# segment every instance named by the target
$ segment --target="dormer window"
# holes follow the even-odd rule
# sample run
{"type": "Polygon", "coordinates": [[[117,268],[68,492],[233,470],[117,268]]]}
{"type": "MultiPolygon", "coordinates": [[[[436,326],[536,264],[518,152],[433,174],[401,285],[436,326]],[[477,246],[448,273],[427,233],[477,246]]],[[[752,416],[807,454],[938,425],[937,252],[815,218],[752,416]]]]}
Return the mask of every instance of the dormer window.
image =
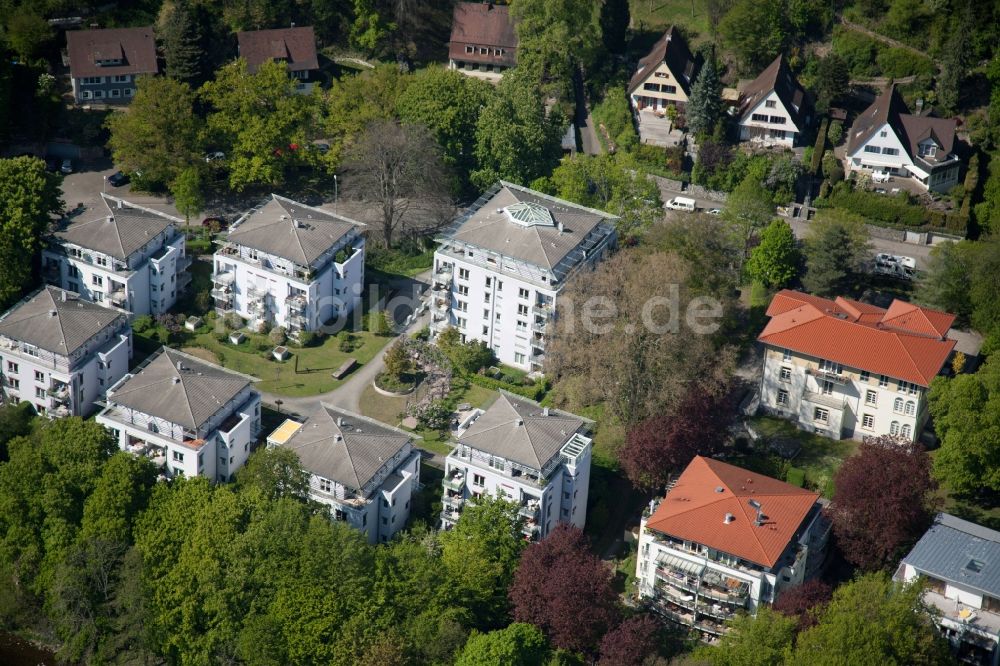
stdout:
{"type": "Polygon", "coordinates": [[[106,66],[119,66],[123,64],[121,58],[115,58],[113,59],[105,59],[97,60],[96,64],[103,67],[106,66]]]}
{"type": "Polygon", "coordinates": [[[928,143],[923,143],[918,146],[918,152],[921,157],[934,157],[936,153],[937,146],[931,142],[926,142],[928,143]]]}

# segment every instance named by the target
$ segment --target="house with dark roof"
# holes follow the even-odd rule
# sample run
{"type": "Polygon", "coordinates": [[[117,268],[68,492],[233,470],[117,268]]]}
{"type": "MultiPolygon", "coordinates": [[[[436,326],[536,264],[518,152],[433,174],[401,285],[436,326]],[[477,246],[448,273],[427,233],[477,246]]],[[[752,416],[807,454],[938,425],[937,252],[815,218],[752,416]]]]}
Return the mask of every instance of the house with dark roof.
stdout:
{"type": "Polygon", "coordinates": [[[925,586],[923,602],[936,611],[934,620],[951,645],[959,662],[984,666],[1000,666],[1000,532],[941,512],[930,527],[900,564],[894,576],[895,580],[908,583],[920,579],[925,586]]]}
{"type": "Polygon", "coordinates": [[[251,384],[256,378],[234,372],[177,350],[163,347],[107,389],[104,408],[95,419],[109,430],[120,449],[150,458],[167,478],[199,475],[218,482],[230,481],[247,460],[261,430],[261,397],[251,384]]]}
{"type": "Polygon", "coordinates": [[[288,74],[297,81],[297,92],[306,93],[312,90],[319,68],[314,30],[312,26],[300,27],[284,28],[237,32],[239,58],[245,59],[249,73],[255,73],[262,64],[269,61],[283,63],[288,74]]]}
{"type": "Polygon", "coordinates": [[[42,253],[42,276],[49,283],[79,293],[81,298],[122,308],[138,315],[157,315],[167,312],[190,283],[189,269],[192,259],[186,254],[185,237],[178,229],[184,220],[108,195],[102,195],[99,208],[87,210],[51,234],[42,253]]]}
{"type": "Polygon", "coordinates": [[[294,337],[301,331],[312,331],[330,319],[345,316],[359,305],[364,281],[365,242],[360,223],[324,209],[304,205],[273,193],[270,199],[247,212],[231,226],[227,240],[214,255],[213,296],[218,313],[234,312],[247,320],[254,330],[263,323],[284,328],[294,337]]]}
{"type": "Polygon", "coordinates": [[[4,404],[16,404],[23,401],[32,403],[38,414],[51,417],[88,416],[108,388],[127,373],[132,353],[132,334],[127,311],[88,302],[77,294],[48,285],[31,294],[0,316],[0,398],[4,404]]]}
{"type": "Polygon", "coordinates": [[[845,156],[845,171],[867,174],[874,182],[887,182],[894,178],[906,179],[919,185],[920,189],[938,192],[946,192],[958,183],[962,161],[956,153],[956,120],[911,114],[893,83],[862,113],[856,118],[849,131],[845,156]]]}
{"type": "Polygon", "coordinates": [[[420,452],[413,447],[414,435],[360,415],[322,403],[304,422],[288,419],[267,438],[268,448],[283,447],[294,452],[310,478],[309,494],[312,499],[328,508],[331,519],[344,521],[365,534],[370,543],[385,543],[405,526],[409,517],[413,495],[418,486],[420,470],[420,452]]]}
{"type": "Polygon", "coordinates": [[[933,378],[947,366],[957,342],[951,328],[956,316],[895,299],[887,309],[841,297],[831,300],[788,289],[777,292],[766,311],[770,320],[758,338],[764,347],[763,370],[759,396],[761,409],[796,422],[800,428],[836,439],[890,434],[914,441],[920,437],[927,419],[927,392],[933,378]]]}
{"type": "Polygon", "coordinates": [[[641,518],[636,573],[639,596],[669,621],[696,631],[710,640],[727,632],[726,621],[741,613],[755,614],[762,605],[772,604],[784,590],[802,583],[817,572],[824,558],[831,524],[823,517],[817,493],[714,459],[697,456],[670,485],[663,499],[653,500],[641,518]]]}
{"type": "Polygon", "coordinates": [[[592,440],[588,435],[594,425],[588,419],[540,405],[526,398],[501,391],[488,409],[476,411],[456,428],[455,447],[446,460],[442,502],[441,525],[447,530],[457,522],[466,503],[484,495],[502,497],[519,504],[523,533],[528,540],[543,539],[559,523],[572,524],[582,529],[585,524],[589,484],[592,440]]]}
{"type": "Polygon", "coordinates": [[[459,2],[454,5],[451,37],[448,45],[449,67],[466,74],[488,78],[501,76],[504,71],[516,65],[518,41],[513,20],[510,16],[508,5],[498,5],[491,2],[459,2]]]}
{"type": "Polygon", "coordinates": [[[627,91],[633,110],[638,114],[640,127],[647,123],[665,119],[668,107],[676,107],[682,112],[689,99],[692,84],[697,73],[698,65],[685,40],[675,26],[671,26],[653,46],[647,55],[640,59],[636,70],[629,82],[627,91]]]}
{"type": "Polygon", "coordinates": [[[758,77],[742,88],[739,110],[740,141],[748,141],[770,146],[793,147],[799,143],[803,134],[812,121],[813,107],[809,95],[799,83],[789,67],[784,55],[779,55],[758,77]]]}
{"type": "Polygon", "coordinates": [[[430,301],[433,312],[430,332],[436,336],[449,327],[457,327],[464,340],[482,340],[493,349],[500,361],[528,371],[541,371],[551,321],[559,292],[576,273],[601,261],[616,243],[615,215],[568,202],[503,180],[492,187],[438,236],[430,301]]]}
{"type": "Polygon", "coordinates": [[[135,94],[137,77],[143,75],[154,75],[159,72],[153,26],[134,28],[71,30],[66,33],[68,58],[74,99],[80,104],[92,102],[115,104],[127,104],[135,94]]]}

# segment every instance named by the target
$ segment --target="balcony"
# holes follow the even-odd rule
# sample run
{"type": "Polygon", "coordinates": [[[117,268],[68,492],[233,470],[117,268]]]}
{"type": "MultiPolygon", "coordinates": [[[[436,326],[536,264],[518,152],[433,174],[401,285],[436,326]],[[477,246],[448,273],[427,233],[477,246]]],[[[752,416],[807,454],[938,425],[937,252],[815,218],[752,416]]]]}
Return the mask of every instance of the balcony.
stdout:
{"type": "Polygon", "coordinates": [[[70,398],[69,386],[61,383],[57,383],[47,390],[47,394],[57,403],[65,403],[69,402],[70,398]]]}
{"type": "Polygon", "coordinates": [[[445,494],[442,498],[442,505],[451,509],[459,513],[465,504],[465,499],[460,496],[456,496],[445,494]]]}
{"type": "Polygon", "coordinates": [[[816,377],[819,380],[824,380],[832,382],[839,385],[846,385],[849,381],[849,377],[845,375],[827,371],[812,367],[806,367],[806,374],[816,377]]]}
{"type": "Polygon", "coordinates": [[[446,311],[450,308],[450,298],[447,296],[435,296],[432,300],[432,306],[435,310],[439,312],[446,311]]]}
{"type": "Polygon", "coordinates": [[[842,395],[834,393],[827,394],[808,390],[804,390],[802,396],[803,399],[811,403],[839,411],[843,410],[847,406],[847,401],[842,395]]]}
{"type": "Polygon", "coordinates": [[[466,480],[463,473],[457,472],[451,476],[443,479],[442,484],[446,489],[456,492],[462,492],[465,487],[466,480]]]}
{"type": "Polygon", "coordinates": [[[179,272],[176,279],[177,281],[177,290],[180,291],[184,290],[192,281],[192,275],[188,272],[179,272]]]}
{"type": "Polygon", "coordinates": [[[60,265],[57,263],[48,263],[43,267],[42,272],[44,278],[51,281],[58,281],[61,277],[60,265]]]}
{"type": "Polygon", "coordinates": [[[114,304],[123,307],[127,300],[127,294],[125,289],[125,285],[115,285],[108,295],[109,300],[114,304]]]}
{"type": "Polygon", "coordinates": [[[531,329],[534,333],[539,334],[545,334],[547,330],[548,324],[548,319],[539,319],[537,318],[531,322],[531,329]]]}
{"type": "Polygon", "coordinates": [[[235,282],[235,273],[231,271],[226,271],[213,276],[212,280],[214,285],[218,287],[229,287],[235,282]]]}
{"type": "Polygon", "coordinates": [[[522,517],[530,521],[538,522],[540,514],[540,503],[536,500],[532,500],[521,506],[518,513],[522,517]]]}
{"type": "Polygon", "coordinates": [[[286,302],[290,312],[296,312],[301,313],[306,310],[308,303],[306,296],[303,294],[296,294],[288,298],[286,302]]]}
{"type": "Polygon", "coordinates": [[[527,539],[532,540],[539,538],[540,534],[540,526],[534,523],[527,523],[522,526],[522,533],[527,539]]]}
{"type": "Polygon", "coordinates": [[[191,266],[193,262],[193,258],[189,255],[184,256],[179,258],[176,263],[176,269],[178,272],[186,270],[191,266]]]}

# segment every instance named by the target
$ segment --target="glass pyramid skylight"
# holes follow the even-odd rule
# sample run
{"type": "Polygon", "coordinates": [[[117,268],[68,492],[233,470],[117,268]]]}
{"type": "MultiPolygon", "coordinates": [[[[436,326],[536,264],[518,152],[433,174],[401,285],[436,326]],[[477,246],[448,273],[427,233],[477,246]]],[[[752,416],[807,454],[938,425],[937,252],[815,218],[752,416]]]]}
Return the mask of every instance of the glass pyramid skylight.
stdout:
{"type": "Polygon", "coordinates": [[[529,227],[534,226],[554,226],[554,221],[550,211],[542,205],[531,202],[518,202],[508,206],[503,209],[510,221],[521,226],[529,227]]]}

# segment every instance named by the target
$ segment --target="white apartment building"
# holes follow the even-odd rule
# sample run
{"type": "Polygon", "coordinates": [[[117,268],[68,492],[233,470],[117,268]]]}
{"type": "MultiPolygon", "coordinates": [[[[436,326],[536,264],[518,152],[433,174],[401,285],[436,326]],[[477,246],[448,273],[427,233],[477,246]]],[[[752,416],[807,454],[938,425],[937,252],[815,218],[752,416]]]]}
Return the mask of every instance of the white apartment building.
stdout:
{"type": "Polygon", "coordinates": [[[760,75],[743,89],[739,110],[740,141],[748,141],[770,146],[779,146],[791,148],[798,144],[801,137],[811,121],[812,107],[809,97],[792,73],[783,55],[779,55],[760,75]]]}
{"type": "Polygon", "coordinates": [[[579,269],[591,267],[606,256],[616,243],[615,216],[549,196],[502,181],[481,196],[466,213],[457,219],[437,241],[441,244],[435,254],[431,297],[433,337],[452,325],[458,328],[464,341],[485,340],[501,362],[527,371],[542,371],[546,345],[558,293],[579,269]]]}
{"type": "Polygon", "coordinates": [[[286,447],[297,454],[305,471],[310,474],[310,498],[328,507],[332,519],[343,521],[364,533],[370,543],[385,543],[407,524],[409,517],[413,495],[419,487],[420,452],[413,447],[413,435],[357,414],[323,404],[303,423],[288,419],[266,439],[268,447],[286,447]]]}
{"type": "Polygon", "coordinates": [[[347,316],[360,303],[364,282],[365,239],[360,232],[360,223],[321,209],[303,205],[272,193],[271,199],[243,215],[231,228],[227,240],[214,256],[213,296],[217,313],[235,312],[248,321],[251,328],[256,329],[264,323],[283,328],[294,337],[300,331],[314,331],[329,320],[347,316]]]}
{"type": "Polygon", "coordinates": [[[47,282],[78,293],[85,299],[122,308],[137,315],[166,313],[190,282],[188,270],[192,259],[186,255],[184,234],[176,230],[183,220],[106,195],[102,195],[103,210],[84,212],[82,216],[51,236],[47,247],[42,251],[42,275],[47,282]]]}
{"type": "Polygon", "coordinates": [[[121,449],[151,458],[168,478],[199,475],[218,482],[230,481],[247,460],[261,430],[261,399],[251,384],[254,378],[231,371],[170,348],[164,347],[111,387],[105,401],[106,407],[95,419],[110,431],[121,449]]]}
{"type": "Polygon", "coordinates": [[[446,458],[442,503],[441,524],[446,530],[456,524],[466,504],[485,494],[519,503],[525,537],[531,540],[544,539],[558,523],[572,524],[581,529],[585,526],[590,473],[592,441],[587,435],[593,423],[575,415],[541,406],[531,400],[501,391],[493,404],[483,412],[478,412],[458,429],[456,447],[446,458]]]}
{"type": "Polygon", "coordinates": [[[636,573],[638,597],[670,621],[697,632],[708,641],[727,632],[725,622],[741,612],[755,614],[761,605],[773,603],[782,591],[811,577],[822,563],[831,524],[822,517],[818,494],[717,460],[697,456],[669,488],[663,500],[653,500],[641,519],[636,573]]]}
{"type": "Polygon", "coordinates": [[[830,300],[791,290],[783,290],[774,296],[766,314],[771,318],[758,340],[764,344],[763,374],[760,389],[761,410],[794,421],[802,429],[836,439],[890,434],[917,441],[927,420],[927,392],[931,381],[945,366],[956,343],[950,331],[955,316],[897,300],[886,309],[840,297],[830,300]]]}
{"type": "Polygon", "coordinates": [[[850,129],[844,163],[847,172],[858,171],[869,174],[873,180],[884,183],[897,176],[919,184],[922,190],[946,192],[958,184],[962,161],[954,152],[957,122],[954,118],[947,119],[911,114],[894,85],[890,85],[866,110],[857,117],[850,129]]]}
{"type": "Polygon", "coordinates": [[[132,336],[128,313],[82,300],[77,294],[49,286],[45,287],[24,299],[0,317],[0,391],[5,405],[26,401],[33,403],[38,414],[51,417],[88,416],[107,389],[127,373],[132,353],[132,336]]]}
{"type": "Polygon", "coordinates": [[[981,666],[1000,666],[1000,532],[941,512],[933,524],[899,565],[894,577],[896,581],[911,582],[919,578],[926,587],[922,600],[937,612],[935,622],[954,650],[959,662],[981,666]]]}

